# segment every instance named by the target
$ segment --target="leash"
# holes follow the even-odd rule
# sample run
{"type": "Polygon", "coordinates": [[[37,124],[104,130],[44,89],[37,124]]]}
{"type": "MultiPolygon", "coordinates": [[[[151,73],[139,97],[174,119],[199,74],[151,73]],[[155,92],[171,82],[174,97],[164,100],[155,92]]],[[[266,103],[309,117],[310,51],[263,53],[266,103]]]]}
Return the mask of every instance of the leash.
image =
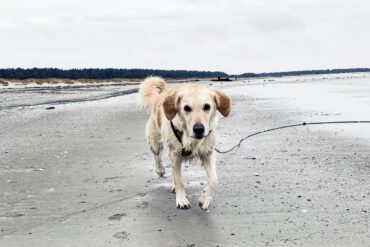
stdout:
{"type": "Polygon", "coordinates": [[[297,124],[286,125],[268,129],[260,131],[258,131],[242,138],[237,144],[230,148],[226,150],[221,150],[217,148],[215,148],[216,152],[223,154],[228,153],[234,150],[238,150],[243,142],[249,138],[264,133],[283,129],[297,127],[301,126],[316,125],[335,124],[370,124],[370,121],[329,121],[327,122],[305,122],[297,124]]]}

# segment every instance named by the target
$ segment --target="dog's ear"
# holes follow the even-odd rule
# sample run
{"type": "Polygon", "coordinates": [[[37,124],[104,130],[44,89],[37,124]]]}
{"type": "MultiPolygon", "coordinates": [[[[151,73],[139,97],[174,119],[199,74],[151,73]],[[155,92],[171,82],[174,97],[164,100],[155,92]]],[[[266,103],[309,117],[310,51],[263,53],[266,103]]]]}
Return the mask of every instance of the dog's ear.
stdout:
{"type": "Polygon", "coordinates": [[[218,111],[225,117],[227,117],[229,114],[231,110],[231,101],[230,97],[229,97],[221,91],[217,89],[213,89],[212,91],[214,92],[214,98],[216,105],[218,111]]]}
{"type": "Polygon", "coordinates": [[[178,91],[179,90],[174,89],[173,90],[169,92],[165,99],[163,103],[163,107],[166,118],[171,121],[176,116],[177,112],[177,108],[179,100],[178,91]]]}

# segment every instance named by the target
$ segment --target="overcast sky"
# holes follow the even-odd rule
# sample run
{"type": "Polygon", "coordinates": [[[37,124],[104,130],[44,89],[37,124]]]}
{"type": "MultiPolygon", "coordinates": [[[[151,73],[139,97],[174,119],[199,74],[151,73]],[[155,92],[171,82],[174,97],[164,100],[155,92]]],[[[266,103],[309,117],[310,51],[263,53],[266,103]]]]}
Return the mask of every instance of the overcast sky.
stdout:
{"type": "Polygon", "coordinates": [[[0,0],[0,67],[55,67],[64,68],[79,67],[149,68],[162,69],[215,70],[233,73],[357,67],[370,67],[370,1],[365,0],[202,0],[30,0],[0,0]]]}

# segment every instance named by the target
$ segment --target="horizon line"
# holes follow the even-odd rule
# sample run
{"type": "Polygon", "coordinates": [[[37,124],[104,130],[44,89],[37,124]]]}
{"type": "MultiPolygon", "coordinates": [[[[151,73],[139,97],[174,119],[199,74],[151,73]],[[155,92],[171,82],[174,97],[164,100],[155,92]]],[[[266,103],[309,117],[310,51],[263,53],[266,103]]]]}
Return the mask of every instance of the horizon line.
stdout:
{"type": "Polygon", "coordinates": [[[25,68],[19,67],[10,67],[6,68],[0,68],[0,70],[34,70],[32,69],[41,70],[46,70],[51,69],[64,71],[81,70],[128,70],[128,71],[132,70],[155,71],[172,71],[195,72],[205,72],[218,73],[222,73],[228,76],[255,75],[283,74],[292,73],[302,73],[313,72],[311,73],[320,72],[332,72],[336,73],[357,72],[370,72],[370,67],[363,67],[341,68],[315,69],[310,69],[290,70],[280,71],[258,72],[254,72],[232,73],[228,73],[223,71],[217,70],[207,70],[185,69],[165,69],[143,68],[128,68],[106,67],[94,67],[72,68],[45,67],[29,67],[25,68]]]}

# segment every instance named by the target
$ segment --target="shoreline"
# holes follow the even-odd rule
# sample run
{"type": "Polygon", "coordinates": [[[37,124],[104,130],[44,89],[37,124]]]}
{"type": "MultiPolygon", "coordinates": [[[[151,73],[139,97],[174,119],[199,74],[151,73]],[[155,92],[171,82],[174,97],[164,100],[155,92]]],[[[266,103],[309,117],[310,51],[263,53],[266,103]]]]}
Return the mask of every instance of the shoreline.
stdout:
{"type": "MultiPolygon", "coordinates": [[[[8,79],[0,78],[0,89],[8,89],[28,87],[32,87],[36,88],[41,87],[89,87],[110,86],[139,85],[145,78],[137,78],[133,79],[127,78],[101,79],[85,79],[49,78],[38,79],[32,78],[20,80],[21,79],[8,79]]],[[[236,79],[228,81],[216,80],[213,78],[183,78],[179,79],[173,78],[164,78],[169,84],[176,83],[207,82],[212,83],[223,83],[232,84],[242,82],[261,82],[265,83],[284,82],[300,82],[321,79],[321,80],[332,79],[342,79],[363,78],[370,77],[370,72],[355,72],[353,73],[336,73],[324,74],[302,75],[297,76],[293,75],[279,76],[251,77],[239,77],[236,79]]]]}

